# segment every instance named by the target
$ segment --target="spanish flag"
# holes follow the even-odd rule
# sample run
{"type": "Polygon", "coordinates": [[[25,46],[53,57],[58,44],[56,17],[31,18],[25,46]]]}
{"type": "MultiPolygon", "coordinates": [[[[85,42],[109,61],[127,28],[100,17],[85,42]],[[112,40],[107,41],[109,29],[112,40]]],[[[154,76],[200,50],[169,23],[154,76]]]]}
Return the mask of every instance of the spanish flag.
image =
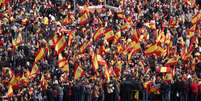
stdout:
{"type": "Polygon", "coordinates": [[[25,73],[23,73],[22,77],[20,79],[21,84],[22,84],[26,86],[28,85],[29,80],[25,75],[25,73]]]}
{"type": "Polygon", "coordinates": [[[88,15],[86,11],[79,19],[79,24],[81,25],[85,25],[88,21],[88,15]]]}
{"type": "Polygon", "coordinates": [[[64,66],[65,65],[67,60],[65,60],[67,59],[63,57],[62,54],[59,54],[58,59],[58,64],[57,62],[58,66],[59,68],[60,66],[60,68],[64,66]]]}
{"type": "Polygon", "coordinates": [[[157,44],[152,44],[154,45],[151,45],[144,51],[145,55],[150,55],[154,53],[157,49],[157,47],[158,49],[157,44]]]}
{"type": "Polygon", "coordinates": [[[40,60],[45,56],[45,48],[40,48],[39,50],[35,55],[35,63],[36,63],[40,60]]]}
{"type": "Polygon", "coordinates": [[[160,73],[168,73],[166,72],[170,73],[171,72],[171,68],[169,67],[160,67],[159,70],[160,73]]]}
{"type": "Polygon", "coordinates": [[[136,43],[134,42],[131,52],[128,54],[128,60],[130,60],[132,55],[137,52],[140,51],[141,47],[140,43],[136,43]]]}
{"type": "Polygon", "coordinates": [[[22,35],[20,32],[17,37],[17,38],[12,40],[12,44],[15,49],[18,48],[19,45],[23,42],[22,35]]]}
{"type": "Polygon", "coordinates": [[[97,56],[97,54],[93,52],[91,57],[92,61],[92,65],[95,72],[97,73],[97,69],[99,68],[97,56]]]}
{"type": "Polygon", "coordinates": [[[145,27],[146,26],[151,29],[156,29],[155,21],[153,20],[148,23],[145,23],[145,27]]]}
{"type": "Polygon", "coordinates": [[[74,73],[74,77],[76,81],[77,80],[82,76],[84,75],[84,71],[80,66],[76,66],[74,73]]]}
{"type": "Polygon", "coordinates": [[[70,31],[68,35],[69,35],[68,42],[68,46],[71,46],[72,40],[75,32],[74,31],[70,31]]]}
{"type": "Polygon", "coordinates": [[[11,79],[9,83],[11,85],[13,86],[11,87],[18,89],[16,88],[20,88],[19,87],[20,76],[18,76],[14,75],[11,79]]]}
{"type": "Polygon", "coordinates": [[[65,35],[62,35],[58,40],[58,41],[55,46],[55,51],[57,52],[57,56],[59,54],[66,48],[67,44],[65,37],[65,35]]]}
{"type": "Polygon", "coordinates": [[[39,72],[39,68],[35,62],[34,64],[31,71],[31,77],[35,77],[37,73],[38,75],[39,72]]]}
{"type": "Polygon", "coordinates": [[[103,65],[107,65],[107,62],[103,59],[101,55],[97,54],[97,58],[98,64],[103,65]]]}
{"type": "Polygon", "coordinates": [[[118,77],[122,76],[121,75],[122,65],[122,61],[117,61],[116,66],[114,69],[115,75],[118,77]]]}
{"type": "Polygon", "coordinates": [[[136,30],[137,29],[133,29],[131,33],[132,35],[132,40],[136,42],[139,42],[139,36],[136,30]]]}
{"type": "Polygon", "coordinates": [[[110,74],[108,68],[107,64],[106,66],[105,64],[103,68],[104,68],[104,75],[108,83],[110,80],[110,74]]]}
{"type": "Polygon", "coordinates": [[[6,97],[12,97],[13,95],[13,89],[11,85],[9,85],[8,92],[6,93],[6,97]]]}
{"type": "Polygon", "coordinates": [[[174,65],[178,63],[178,58],[176,57],[172,57],[174,58],[170,58],[166,63],[165,66],[170,66],[174,65]]]}
{"type": "Polygon", "coordinates": [[[194,36],[195,34],[196,28],[196,24],[194,24],[188,31],[187,29],[187,33],[190,38],[194,36]]]}
{"type": "Polygon", "coordinates": [[[117,31],[114,37],[114,44],[117,44],[118,41],[121,37],[121,30],[117,31]]]}
{"type": "Polygon", "coordinates": [[[91,41],[87,41],[83,43],[80,48],[80,52],[83,53],[87,47],[89,47],[91,45],[91,41]]]}
{"type": "Polygon", "coordinates": [[[160,31],[157,36],[156,43],[164,43],[165,42],[165,38],[166,38],[163,31],[160,31]]]}
{"type": "Polygon", "coordinates": [[[200,11],[192,17],[192,22],[191,20],[192,24],[195,24],[199,22],[200,20],[201,22],[201,15],[200,11]]]}
{"type": "Polygon", "coordinates": [[[40,80],[40,84],[43,89],[47,89],[48,83],[44,76],[44,75],[43,73],[40,80]]]}
{"type": "Polygon", "coordinates": [[[57,63],[59,68],[64,72],[68,72],[69,68],[68,61],[66,60],[67,59],[61,56],[63,55],[59,54],[59,59],[58,63],[57,63]]]}
{"type": "Polygon", "coordinates": [[[110,28],[109,28],[105,30],[104,34],[105,36],[105,40],[109,41],[108,42],[112,40],[113,40],[114,36],[114,33],[112,29],[110,28]]]}
{"type": "Polygon", "coordinates": [[[129,29],[130,27],[128,23],[125,23],[125,24],[121,26],[121,30],[124,31],[129,29]]]}
{"type": "Polygon", "coordinates": [[[95,33],[93,37],[95,39],[93,40],[98,40],[104,33],[104,28],[102,27],[100,27],[95,33]]]}

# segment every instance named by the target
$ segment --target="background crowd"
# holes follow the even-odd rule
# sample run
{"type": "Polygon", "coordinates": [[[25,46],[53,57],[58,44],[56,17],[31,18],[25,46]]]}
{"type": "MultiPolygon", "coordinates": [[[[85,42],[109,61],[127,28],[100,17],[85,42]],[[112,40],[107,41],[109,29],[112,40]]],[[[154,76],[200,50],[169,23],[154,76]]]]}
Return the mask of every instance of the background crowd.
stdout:
{"type": "Polygon", "coordinates": [[[201,101],[201,21],[200,0],[0,0],[0,100],[17,101],[140,101],[201,101]]]}

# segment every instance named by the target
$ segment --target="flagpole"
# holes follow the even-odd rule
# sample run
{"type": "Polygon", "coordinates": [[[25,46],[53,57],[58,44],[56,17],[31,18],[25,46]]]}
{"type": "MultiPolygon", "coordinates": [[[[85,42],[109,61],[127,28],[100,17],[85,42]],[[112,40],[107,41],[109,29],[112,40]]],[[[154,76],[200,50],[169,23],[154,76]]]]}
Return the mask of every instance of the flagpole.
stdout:
{"type": "Polygon", "coordinates": [[[74,8],[74,13],[75,15],[76,5],[76,0],[72,0],[75,2],[73,2],[74,8]]]}

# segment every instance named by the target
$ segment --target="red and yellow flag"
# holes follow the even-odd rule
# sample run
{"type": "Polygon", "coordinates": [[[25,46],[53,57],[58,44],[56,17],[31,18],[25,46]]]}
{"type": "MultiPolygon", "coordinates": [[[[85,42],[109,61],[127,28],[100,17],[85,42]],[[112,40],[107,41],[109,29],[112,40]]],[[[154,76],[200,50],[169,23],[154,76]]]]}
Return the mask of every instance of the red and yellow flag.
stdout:
{"type": "Polygon", "coordinates": [[[92,61],[92,65],[95,72],[98,73],[97,70],[99,67],[98,63],[97,54],[93,52],[91,57],[92,61]]]}
{"type": "Polygon", "coordinates": [[[68,62],[66,59],[67,58],[65,58],[60,54],[59,53],[59,58],[58,63],[57,63],[59,68],[64,72],[68,72],[69,71],[69,67],[68,62]]]}
{"type": "Polygon", "coordinates": [[[69,35],[68,44],[68,46],[71,46],[72,40],[75,32],[74,31],[70,31],[68,35],[69,35]]]}
{"type": "Polygon", "coordinates": [[[88,13],[86,11],[79,19],[79,24],[81,25],[85,25],[87,23],[88,19],[88,13]]]}
{"type": "Polygon", "coordinates": [[[13,89],[11,85],[9,85],[8,92],[6,93],[6,97],[12,97],[13,95],[13,89]]]}
{"type": "Polygon", "coordinates": [[[154,45],[151,45],[144,51],[145,55],[150,55],[154,53],[157,49],[157,47],[158,49],[157,44],[152,44],[154,45]]]}
{"type": "Polygon", "coordinates": [[[65,35],[62,35],[58,40],[58,41],[55,46],[55,51],[57,52],[57,56],[58,55],[66,48],[67,44],[65,37],[65,35]]]}
{"type": "Polygon", "coordinates": [[[190,38],[194,36],[195,34],[196,28],[196,24],[194,24],[188,31],[187,29],[187,34],[190,38]]]}
{"type": "Polygon", "coordinates": [[[128,60],[130,60],[132,55],[137,52],[140,51],[141,47],[140,43],[136,43],[134,42],[130,53],[128,55],[128,60]]]}
{"type": "Polygon", "coordinates": [[[122,66],[122,62],[120,61],[119,60],[116,64],[116,68],[115,66],[114,71],[117,77],[120,77],[121,75],[122,66]]]}
{"type": "Polygon", "coordinates": [[[21,77],[17,76],[14,75],[11,79],[9,83],[10,85],[15,86],[17,85],[19,80],[21,79],[19,78],[21,77]]]}
{"type": "Polygon", "coordinates": [[[74,73],[74,77],[76,80],[80,78],[80,77],[84,75],[84,70],[79,66],[78,65],[75,69],[74,73]]]}
{"type": "Polygon", "coordinates": [[[129,29],[130,27],[131,26],[127,23],[125,23],[125,24],[121,26],[121,30],[124,31],[129,29]]]}
{"type": "Polygon", "coordinates": [[[22,84],[26,86],[28,85],[29,80],[25,75],[25,73],[23,73],[22,77],[20,79],[21,84],[22,84]]]}
{"type": "Polygon", "coordinates": [[[104,33],[105,37],[105,41],[106,39],[109,43],[110,40],[113,40],[114,36],[114,33],[112,29],[111,28],[107,28],[109,29],[106,29],[104,33]]]}
{"type": "Polygon", "coordinates": [[[39,49],[39,50],[35,55],[35,63],[36,63],[40,60],[45,56],[45,48],[43,48],[39,49]]]}
{"type": "Polygon", "coordinates": [[[114,44],[117,44],[118,41],[121,37],[121,30],[117,31],[114,37],[114,44]]]}
{"type": "Polygon", "coordinates": [[[105,64],[103,68],[104,68],[104,75],[108,83],[110,80],[110,74],[108,68],[107,64],[106,66],[105,64]]]}
{"type": "Polygon", "coordinates": [[[98,64],[103,65],[107,65],[107,62],[103,59],[101,55],[97,54],[97,58],[98,64]]]}
{"type": "Polygon", "coordinates": [[[31,73],[30,72],[31,77],[35,77],[37,73],[38,75],[39,72],[39,68],[36,63],[35,63],[32,68],[31,73]]]}
{"type": "Polygon", "coordinates": [[[44,89],[47,89],[48,83],[48,82],[45,78],[43,73],[40,80],[41,87],[44,89]]]}
{"type": "Polygon", "coordinates": [[[87,41],[83,43],[80,48],[80,52],[83,53],[87,47],[89,47],[91,45],[91,41],[87,41]]]}
{"type": "Polygon", "coordinates": [[[22,35],[20,32],[17,37],[17,38],[12,40],[12,44],[15,49],[18,48],[19,45],[23,42],[22,35]]]}
{"type": "Polygon", "coordinates": [[[178,63],[178,58],[176,57],[172,57],[174,58],[170,58],[166,63],[165,66],[170,66],[174,65],[178,63]]]}
{"type": "Polygon", "coordinates": [[[192,22],[191,20],[192,24],[195,24],[199,22],[200,20],[201,22],[201,13],[199,12],[192,17],[192,22]]]}
{"type": "Polygon", "coordinates": [[[102,27],[100,27],[95,33],[93,37],[95,41],[99,39],[104,33],[104,28],[102,27]]]}
{"type": "Polygon", "coordinates": [[[137,29],[133,29],[131,33],[132,35],[132,40],[136,42],[139,42],[139,38],[140,39],[138,34],[136,30],[137,29]]]}
{"type": "Polygon", "coordinates": [[[166,73],[169,72],[167,73],[171,72],[171,68],[169,67],[160,67],[159,70],[160,73],[166,73]]]}

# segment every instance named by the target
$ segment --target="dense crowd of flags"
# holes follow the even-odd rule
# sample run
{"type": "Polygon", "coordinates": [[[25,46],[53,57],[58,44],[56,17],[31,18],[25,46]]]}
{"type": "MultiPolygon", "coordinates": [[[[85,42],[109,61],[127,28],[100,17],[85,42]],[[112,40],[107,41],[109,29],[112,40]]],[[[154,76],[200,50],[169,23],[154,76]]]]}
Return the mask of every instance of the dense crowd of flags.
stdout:
{"type": "MultiPolygon", "coordinates": [[[[164,29],[156,29],[156,25],[154,21],[151,21],[145,24],[148,28],[156,30],[156,38],[155,43],[149,44],[146,46],[144,52],[142,52],[145,57],[149,56],[154,55],[158,57],[166,57],[167,61],[164,66],[160,67],[157,71],[163,73],[167,73],[167,79],[171,79],[175,72],[175,68],[170,67],[177,64],[180,56],[184,60],[188,60],[194,48],[193,43],[198,44],[198,40],[194,37],[196,33],[199,34],[201,33],[200,31],[196,29],[197,24],[201,19],[201,13],[199,12],[193,16],[192,21],[193,26],[187,31],[187,36],[191,38],[189,49],[183,45],[181,55],[175,54],[174,53],[172,37],[171,38],[170,33],[164,33],[164,29]],[[164,43],[166,46],[166,48],[163,47],[164,43]]],[[[86,49],[91,46],[93,42],[99,40],[103,35],[105,40],[108,42],[112,42],[112,44],[117,45],[117,51],[121,54],[128,55],[128,60],[130,60],[132,56],[137,53],[142,51],[140,41],[148,41],[150,37],[148,33],[144,28],[138,29],[132,29],[132,23],[131,18],[126,18],[121,12],[118,15],[119,18],[125,19],[125,24],[120,27],[122,28],[114,32],[112,28],[106,28],[101,26],[97,29],[93,35],[93,40],[85,40],[83,44],[79,48],[80,53],[85,53],[86,49]],[[129,30],[127,29],[131,29],[132,40],[127,40],[125,44],[117,43],[121,38],[122,31],[129,30]]],[[[57,64],[60,69],[64,72],[73,72],[69,70],[68,60],[60,54],[68,47],[73,47],[72,44],[73,37],[75,36],[76,30],[71,31],[67,31],[66,30],[67,34],[59,34],[61,35],[55,33],[51,40],[47,40],[46,46],[38,49],[35,53],[35,60],[32,66],[32,70],[30,71],[28,70],[24,72],[22,76],[15,75],[13,71],[9,68],[5,67],[2,71],[2,75],[9,75],[11,79],[8,83],[8,89],[7,96],[13,96],[13,89],[17,88],[20,85],[28,85],[29,81],[36,77],[40,72],[38,62],[43,59],[48,53],[50,47],[53,47],[55,49],[56,55],[58,58],[57,64]]],[[[112,68],[108,67],[107,61],[102,57],[102,53],[106,53],[111,50],[104,46],[106,45],[102,45],[98,51],[89,50],[91,54],[92,67],[96,74],[99,75],[98,69],[100,68],[103,69],[105,78],[109,81],[111,74],[118,78],[120,75],[121,77],[122,62],[119,60],[115,66],[117,68],[112,68]]],[[[86,74],[82,66],[78,64],[75,64],[74,75],[74,79],[78,79],[86,74]]],[[[85,10],[78,20],[80,25],[85,25],[89,20],[89,11],[85,10]]],[[[23,39],[21,33],[19,33],[16,39],[12,40],[13,49],[17,49],[23,42],[23,39]]],[[[43,73],[40,81],[42,87],[47,87],[48,81],[44,77],[43,73]]],[[[172,19],[169,23],[169,27],[177,27],[177,22],[172,19]]],[[[64,19],[65,24],[71,23],[72,19],[70,16],[69,18],[64,19]]],[[[149,90],[158,93],[154,87],[149,90]]],[[[144,83],[146,88],[151,81],[144,83]]],[[[144,64],[141,60],[142,68],[144,64]]],[[[43,23],[48,23],[47,21],[43,23]]]]}

